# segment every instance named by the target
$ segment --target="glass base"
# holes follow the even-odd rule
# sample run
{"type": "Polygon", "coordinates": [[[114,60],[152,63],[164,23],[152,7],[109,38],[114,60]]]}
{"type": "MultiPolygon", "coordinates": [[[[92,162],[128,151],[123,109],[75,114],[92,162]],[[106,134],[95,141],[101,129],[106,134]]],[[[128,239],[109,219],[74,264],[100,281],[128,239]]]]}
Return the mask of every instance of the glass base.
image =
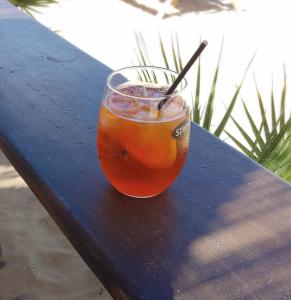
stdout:
{"type": "Polygon", "coordinates": [[[133,198],[137,198],[142,199],[151,198],[156,196],[160,194],[156,194],[145,196],[138,196],[126,194],[122,192],[119,191],[120,193],[126,196],[133,198]]]}

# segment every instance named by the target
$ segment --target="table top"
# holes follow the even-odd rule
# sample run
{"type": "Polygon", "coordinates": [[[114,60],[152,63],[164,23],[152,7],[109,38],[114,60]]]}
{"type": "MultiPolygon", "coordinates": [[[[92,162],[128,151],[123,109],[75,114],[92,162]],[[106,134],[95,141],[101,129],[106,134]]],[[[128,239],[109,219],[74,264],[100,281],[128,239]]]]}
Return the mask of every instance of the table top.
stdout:
{"type": "Polygon", "coordinates": [[[151,199],[131,199],[121,195],[110,186],[101,172],[96,151],[96,127],[99,105],[106,79],[110,69],[81,51],[35,21],[21,13],[4,0],[0,1],[0,147],[23,178],[85,261],[116,299],[290,299],[291,292],[291,186],[212,135],[193,124],[191,130],[191,141],[190,152],[184,169],[172,187],[161,195],[151,199]]]}

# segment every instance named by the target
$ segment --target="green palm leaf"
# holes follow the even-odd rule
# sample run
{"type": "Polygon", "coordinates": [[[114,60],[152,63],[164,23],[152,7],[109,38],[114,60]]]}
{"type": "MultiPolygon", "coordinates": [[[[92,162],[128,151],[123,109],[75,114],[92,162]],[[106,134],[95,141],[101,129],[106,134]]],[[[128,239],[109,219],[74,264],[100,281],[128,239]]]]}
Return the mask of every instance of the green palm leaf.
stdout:
{"type": "Polygon", "coordinates": [[[57,3],[57,0],[9,0],[11,3],[25,11],[28,14],[32,16],[32,12],[38,12],[36,8],[39,7],[46,7],[47,5],[57,3]]]}
{"type": "Polygon", "coordinates": [[[214,132],[214,135],[218,137],[220,136],[226,125],[230,117],[237,99],[238,95],[239,95],[242,84],[240,84],[238,88],[236,90],[226,111],[226,112],[223,117],[218,126],[214,132]]]}
{"type": "Polygon", "coordinates": [[[285,134],[289,132],[291,124],[291,119],[289,119],[280,130],[278,134],[274,135],[273,136],[272,138],[268,140],[261,154],[258,159],[258,162],[264,164],[265,159],[266,160],[268,160],[269,157],[276,148],[281,141],[285,134]]]}
{"type": "Polygon", "coordinates": [[[136,54],[136,55],[138,59],[140,64],[142,64],[146,66],[148,65],[145,54],[147,51],[146,47],[144,48],[140,40],[140,36],[136,31],[135,34],[136,42],[138,50],[138,54],[136,54]]]}
{"type": "Polygon", "coordinates": [[[263,125],[262,123],[260,129],[257,128],[253,119],[247,107],[247,106],[243,100],[242,101],[245,113],[250,124],[256,139],[255,144],[257,144],[258,143],[261,149],[263,148],[265,143],[264,142],[262,137],[261,136],[261,132],[263,125]]]}
{"type": "MultiPolygon", "coordinates": [[[[135,31],[135,36],[137,48],[137,53],[135,50],[135,54],[140,65],[148,66],[152,64],[149,58],[148,51],[147,47],[144,41],[143,37],[140,33],[136,32],[135,31]]],[[[150,74],[147,70],[142,70],[144,80],[149,83],[153,83],[153,82],[157,83],[157,79],[155,74],[154,72],[150,72],[152,73],[152,77],[150,74]]]]}
{"type": "MultiPolygon", "coordinates": [[[[255,150],[254,149],[258,144],[258,139],[256,138],[254,143],[252,147],[252,152],[253,154],[255,150]]],[[[263,125],[262,122],[259,128],[259,134],[260,134],[263,128],[263,125]]]]}
{"type": "Polygon", "coordinates": [[[159,36],[160,48],[162,55],[165,66],[168,69],[170,69],[167,57],[165,50],[165,49],[161,36],[159,36]]]}
{"type": "Polygon", "coordinates": [[[201,117],[200,110],[200,91],[201,65],[201,58],[199,57],[198,61],[197,76],[196,83],[195,100],[193,110],[193,121],[197,123],[198,124],[200,124],[201,117]]]}
{"type": "Polygon", "coordinates": [[[262,99],[260,92],[257,85],[256,80],[255,80],[257,95],[257,97],[261,114],[262,122],[266,139],[267,140],[268,140],[270,133],[270,132],[266,116],[266,114],[262,99]]]}
{"type": "MultiPolygon", "coordinates": [[[[273,77],[272,75],[272,79],[271,94],[271,112],[272,126],[272,130],[274,130],[276,122],[276,114],[275,105],[274,94],[273,81],[273,77]]],[[[276,132],[277,134],[277,129],[276,132]]]]}
{"type": "Polygon", "coordinates": [[[178,74],[180,72],[178,58],[177,56],[178,54],[174,44],[174,40],[172,38],[171,42],[172,50],[172,54],[174,61],[175,69],[178,74]]]}
{"type": "Polygon", "coordinates": [[[255,160],[256,160],[256,158],[250,150],[249,150],[240,142],[231,134],[226,130],[224,130],[224,131],[233,142],[247,155],[251,158],[255,160]]]}
{"type": "Polygon", "coordinates": [[[181,72],[183,68],[182,58],[181,57],[179,43],[178,36],[176,32],[176,38],[177,54],[178,60],[179,72],[181,72]]]}
{"type": "MultiPolygon", "coordinates": [[[[256,84],[258,105],[260,109],[261,125],[259,129],[257,127],[244,101],[242,100],[245,114],[251,126],[252,132],[255,137],[255,143],[251,153],[255,155],[255,160],[266,167],[279,176],[291,183],[291,115],[285,122],[286,110],[286,74],[284,69],[284,82],[281,94],[280,109],[280,113],[277,117],[275,107],[275,99],[273,89],[273,83],[271,90],[271,101],[269,102],[264,102],[256,84]],[[267,111],[269,111],[272,122],[272,126],[269,126],[267,122],[267,111]],[[270,105],[270,109],[267,109],[267,103],[270,105]]],[[[227,134],[243,152],[251,157],[248,149],[241,140],[237,144],[237,138],[234,138],[227,134]]],[[[247,144],[250,145],[251,141],[250,135],[241,128],[237,121],[236,126],[239,130],[247,144]]]]}
{"type": "Polygon", "coordinates": [[[286,91],[287,79],[285,65],[283,69],[284,73],[284,79],[282,91],[281,95],[280,112],[280,127],[282,130],[282,128],[285,124],[285,116],[286,98],[286,91]]]}
{"type": "Polygon", "coordinates": [[[211,89],[206,107],[206,109],[204,117],[203,128],[204,128],[209,131],[211,123],[213,114],[214,99],[215,95],[216,87],[219,71],[220,63],[222,54],[223,44],[223,39],[222,42],[219,57],[213,80],[211,89]]]}
{"type": "Polygon", "coordinates": [[[237,87],[235,92],[227,109],[225,114],[217,128],[214,132],[214,136],[215,134],[218,138],[220,136],[229,119],[232,112],[238,96],[239,94],[245,79],[247,73],[255,57],[256,53],[257,52],[255,52],[248,64],[246,68],[242,79],[241,82],[238,87],[237,87]]]}
{"type": "Polygon", "coordinates": [[[231,117],[231,118],[234,123],[240,132],[241,134],[245,139],[251,148],[251,152],[252,154],[255,153],[257,155],[261,154],[260,153],[260,151],[256,144],[256,142],[252,140],[248,134],[246,132],[232,116],[231,117]]]}
{"type": "Polygon", "coordinates": [[[291,129],[290,122],[284,136],[280,140],[270,154],[264,159],[263,164],[269,169],[279,176],[286,180],[287,181],[291,182],[291,150],[290,152],[291,146],[291,129]]]}

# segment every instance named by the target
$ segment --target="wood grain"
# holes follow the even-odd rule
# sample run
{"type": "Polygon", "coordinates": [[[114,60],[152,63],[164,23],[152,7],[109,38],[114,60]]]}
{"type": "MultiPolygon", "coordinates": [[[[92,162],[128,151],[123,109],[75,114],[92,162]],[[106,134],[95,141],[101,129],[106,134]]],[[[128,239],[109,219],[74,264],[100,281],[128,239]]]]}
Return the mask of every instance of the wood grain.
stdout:
{"type": "Polygon", "coordinates": [[[190,153],[185,168],[173,186],[166,192],[156,198],[145,200],[130,199],[117,193],[107,182],[99,167],[96,151],[96,127],[99,103],[109,69],[11,6],[5,0],[0,0],[0,147],[82,257],[116,299],[290,299],[291,292],[291,187],[287,184],[224,143],[197,126],[192,125],[190,153]]]}

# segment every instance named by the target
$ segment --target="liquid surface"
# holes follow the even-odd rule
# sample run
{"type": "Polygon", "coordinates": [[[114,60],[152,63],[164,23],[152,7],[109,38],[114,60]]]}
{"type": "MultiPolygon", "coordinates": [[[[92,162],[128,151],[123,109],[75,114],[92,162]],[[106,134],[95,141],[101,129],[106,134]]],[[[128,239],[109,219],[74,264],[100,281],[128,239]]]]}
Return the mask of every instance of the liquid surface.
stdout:
{"type": "MultiPolygon", "coordinates": [[[[170,99],[172,100],[160,113],[157,109],[157,105],[160,100],[137,100],[115,93],[104,99],[100,112],[98,131],[98,153],[101,166],[107,178],[116,189],[125,194],[138,197],[146,197],[158,194],[165,190],[174,180],[180,171],[184,163],[188,151],[189,135],[189,130],[183,131],[183,135],[176,138],[173,134],[179,125],[187,123],[188,117],[187,112],[183,106],[183,102],[181,98],[170,99]]],[[[149,95],[156,94],[161,94],[161,90],[155,89],[151,87],[147,90],[149,95]]],[[[138,86],[136,93],[140,92],[138,86]]]]}
{"type": "Polygon", "coordinates": [[[157,108],[159,103],[164,98],[163,96],[169,88],[165,87],[156,88],[148,84],[143,86],[135,85],[120,86],[118,90],[123,94],[113,93],[109,94],[104,101],[104,105],[114,114],[118,116],[133,120],[137,120],[141,122],[161,122],[182,117],[185,112],[184,101],[180,96],[169,98],[160,112],[157,108]]]}

